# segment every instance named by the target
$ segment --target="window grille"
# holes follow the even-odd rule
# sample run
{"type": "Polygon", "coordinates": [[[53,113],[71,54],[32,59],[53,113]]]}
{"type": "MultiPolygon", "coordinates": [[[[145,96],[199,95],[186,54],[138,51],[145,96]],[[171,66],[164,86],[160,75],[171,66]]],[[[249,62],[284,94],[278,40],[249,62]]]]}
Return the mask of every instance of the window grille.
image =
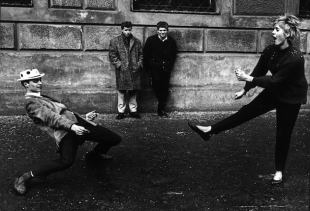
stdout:
{"type": "Polygon", "coordinates": [[[25,7],[33,6],[32,0],[0,0],[0,5],[3,6],[10,6],[25,7]]]}
{"type": "Polygon", "coordinates": [[[218,0],[133,0],[133,10],[136,11],[148,11],[169,12],[196,12],[200,13],[207,12],[216,12],[216,1],[218,0]]]}
{"type": "Polygon", "coordinates": [[[300,0],[299,9],[299,15],[304,16],[310,17],[310,0],[300,0]]]}

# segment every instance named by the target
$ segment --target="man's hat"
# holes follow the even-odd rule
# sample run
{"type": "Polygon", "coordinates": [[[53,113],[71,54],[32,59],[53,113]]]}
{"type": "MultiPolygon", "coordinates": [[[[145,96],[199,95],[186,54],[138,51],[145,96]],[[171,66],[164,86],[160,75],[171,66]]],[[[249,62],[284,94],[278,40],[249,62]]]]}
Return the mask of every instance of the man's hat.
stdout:
{"type": "Polygon", "coordinates": [[[21,81],[30,80],[43,77],[46,74],[42,73],[41,75],[37,69],[28,69],[26,70],[25,70],[21,72],[20,73],[20,79],[16,80],[19,81],[21,81]]]}

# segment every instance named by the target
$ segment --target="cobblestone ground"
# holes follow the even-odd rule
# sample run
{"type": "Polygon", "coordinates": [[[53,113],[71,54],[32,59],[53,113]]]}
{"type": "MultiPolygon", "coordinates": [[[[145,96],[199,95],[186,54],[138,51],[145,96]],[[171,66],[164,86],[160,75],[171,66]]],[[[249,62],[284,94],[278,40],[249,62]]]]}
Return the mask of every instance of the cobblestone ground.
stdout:
{"type": "Polygon", "coordinates": [[[309,154],[310,124],[309,111],[304,110],[300,114],[292,138],[289,157],[287,162],[285,183],[274,187],[269,184],[270,175],[274,170],[275,113],[271,112],[234,129],[222,133],[214,137],[208,142],[202,141],[198,135],[192,133],[187,125],[187,118],[196,123],[210,124],[230,114],[226,113],[171,113],[169,119],[160,119],[154,114],[142,114],[142,119],[138,120],[129,118],[119,121],[115,119],[115,115],[100,115],[97,122],[120,134],[123,138],[123,142],[108,153],[115,158],[110,161],[91,163],[85,161],[84,156],[94,145],[89,141],[79,148],[75,163],[70,169],[51,175],[46,180],[34,179],[29,183],[27,195],[17,196],[13,190],[13,181],[19,174],[32,169],[46,160],[56,156],[54,142],[39,130],[26,116],[0,116],[1,127],[0,132],[0,211],[38,210],[49,211],[80,211],[127,210],[131,211],[188,210],[209,210],[213,211],[228,210],[270,210],[284,211],[288,210],[309,211],[309,154]]]}

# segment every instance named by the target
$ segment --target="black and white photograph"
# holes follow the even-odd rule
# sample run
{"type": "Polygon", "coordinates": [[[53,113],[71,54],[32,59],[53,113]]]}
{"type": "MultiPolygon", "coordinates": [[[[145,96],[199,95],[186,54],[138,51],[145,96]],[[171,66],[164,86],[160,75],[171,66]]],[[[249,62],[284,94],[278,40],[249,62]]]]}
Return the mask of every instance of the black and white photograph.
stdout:
{"type": "Polygon", "coordinates": [[[310,0],[0,0],[0,172],[0,211],[309,211],[310,140],[310,0]]]}

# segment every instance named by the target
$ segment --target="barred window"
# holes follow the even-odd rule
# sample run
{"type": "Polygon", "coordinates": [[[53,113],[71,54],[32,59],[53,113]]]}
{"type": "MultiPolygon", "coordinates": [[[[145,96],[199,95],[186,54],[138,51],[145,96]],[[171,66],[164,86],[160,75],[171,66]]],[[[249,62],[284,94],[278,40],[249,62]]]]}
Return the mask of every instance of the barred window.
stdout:
{"type": "Polygon", "coordinates": [[[133,9],[134,11],[138,11],[167,12],[195,12],[199,13],[210,12],[216,12],[216,1],[218,0],[133,0],[133,9]]]}
{"type": "Polygon", "coordinates": [[[3,6],[10,6],[25,7],[32,7],[33,5],[33,4],[32,0],[0,0],[0,5],[3,6]]]}
{"type": "Polygon", "coordinates": [[[299,15],[301,16],[305,16],[310,17],[310,0],[300,0],[299,9],[299,15]]]}

